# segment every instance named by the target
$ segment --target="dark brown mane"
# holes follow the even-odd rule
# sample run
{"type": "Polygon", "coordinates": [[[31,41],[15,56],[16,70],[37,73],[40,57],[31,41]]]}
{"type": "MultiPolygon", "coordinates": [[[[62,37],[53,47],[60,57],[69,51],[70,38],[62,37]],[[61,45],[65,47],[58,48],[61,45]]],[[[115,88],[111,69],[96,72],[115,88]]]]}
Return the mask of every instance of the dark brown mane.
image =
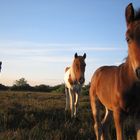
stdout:
{"type": "Polygon", "coordinates": [[[135,20],[140,20],[140,10],[139,8],[136,12],[135,10],[135,20]]]}

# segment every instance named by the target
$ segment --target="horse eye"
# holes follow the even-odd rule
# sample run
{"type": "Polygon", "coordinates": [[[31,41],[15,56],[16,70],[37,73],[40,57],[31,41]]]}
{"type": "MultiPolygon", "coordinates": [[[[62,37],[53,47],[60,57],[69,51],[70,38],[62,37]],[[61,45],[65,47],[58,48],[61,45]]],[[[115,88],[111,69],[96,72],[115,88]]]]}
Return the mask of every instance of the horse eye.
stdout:
{"type": "Polygon", "coordinates": [[[127,43],[130,43],[130,39],[131,38],[127,37],[126,38],[127,43]]]}

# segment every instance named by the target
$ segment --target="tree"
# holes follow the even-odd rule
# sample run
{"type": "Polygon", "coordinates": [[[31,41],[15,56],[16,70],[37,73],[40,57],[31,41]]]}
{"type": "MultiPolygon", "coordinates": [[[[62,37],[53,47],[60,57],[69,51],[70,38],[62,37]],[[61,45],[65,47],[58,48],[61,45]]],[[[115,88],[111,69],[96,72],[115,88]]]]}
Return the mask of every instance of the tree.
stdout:
{"type": "Polygon", "coordinates": [[[22,91],[30,91],[34,89],[29,85],[25,79],[26,78],[20,78],[20,79],[15,81],[15,83],[11,88],[11,90],[22,91]]]}
{"type": "Polygon", "coordinates": [[[15,85],[19,87],[21,86],[24,87],[22,86],[27,86],[28,84],[26,80],[24,79],[26,78],[20,78],[20,79],[15,81],[15,85]]]}

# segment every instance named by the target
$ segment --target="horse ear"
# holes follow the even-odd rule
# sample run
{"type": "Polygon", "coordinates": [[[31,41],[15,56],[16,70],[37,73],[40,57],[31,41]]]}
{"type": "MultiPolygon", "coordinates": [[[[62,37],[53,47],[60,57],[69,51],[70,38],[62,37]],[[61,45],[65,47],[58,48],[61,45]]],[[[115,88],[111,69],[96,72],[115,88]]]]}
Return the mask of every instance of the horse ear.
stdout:
{"type": "Polygon", "coordinates": [[[74,56],[76,59],[78,56],[78,54],[76,52],[74,56]]]}
{"type": "Polygon", "coordinates": [[[85,60],[86,56],[86,53],[84,53],[83,57],[85,60]]]}
{"type": "Polygon", "coordinates": [[[133,21],[134,19],[134,9],[132,3],[130,3],[126,8],[125,12],[125,16],[127,25],[133,21]]]}

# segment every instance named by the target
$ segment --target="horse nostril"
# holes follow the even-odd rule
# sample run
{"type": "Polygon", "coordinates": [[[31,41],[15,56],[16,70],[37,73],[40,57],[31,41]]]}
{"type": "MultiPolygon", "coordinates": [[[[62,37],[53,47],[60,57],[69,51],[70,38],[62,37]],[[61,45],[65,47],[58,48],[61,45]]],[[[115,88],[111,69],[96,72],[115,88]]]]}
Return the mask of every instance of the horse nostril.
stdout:
{"type": "Polygon", "coordinates": [[[140,67],[136,69],[136,75],[139,80],[140,78],[140,67]]]}

